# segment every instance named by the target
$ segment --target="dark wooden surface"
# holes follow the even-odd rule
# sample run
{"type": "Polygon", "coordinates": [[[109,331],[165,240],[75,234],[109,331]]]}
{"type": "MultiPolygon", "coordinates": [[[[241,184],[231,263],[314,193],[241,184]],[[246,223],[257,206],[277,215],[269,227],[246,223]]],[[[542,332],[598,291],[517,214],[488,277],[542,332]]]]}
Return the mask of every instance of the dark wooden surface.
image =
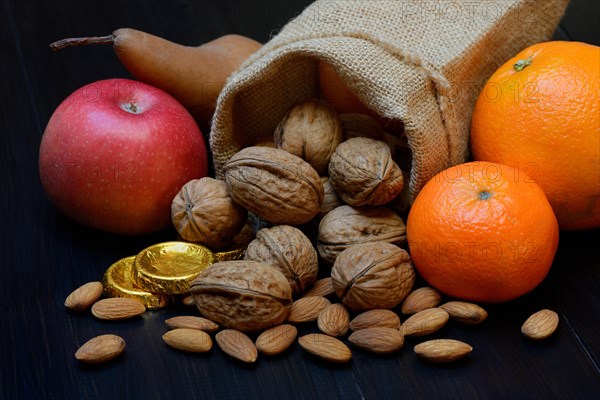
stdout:
{"type": "MultiPolygon", "coordinates": [[[[83,35],[104,35],[117,28],[126,26],[144,30],[180,43],[197,45],[226,33],[241,33],[263,42],[307,4],[309,0],[281,1],[151,1],[137,0],[81,1],[1,0],[0,5],[0,303],[0,399],[81,399],[254,398],[259,399],[376,398],[597,398],[600,393],[600,342],[598,338],[600,307],[600,230],[561,233],[559,249],[550,275],[535,291],[515,301],[489,308],[490,318],[477,328],[449,324],[433,336],[458,338],[474,345],[473,354],[458,363],[442,366],[423,363],[411,352],[416,340],[407,339],[404,350],[395,356],[377,357],[356,350],[352,362],[343,366],[328,365],[304,354],[296,343],[284,356],[261,357],[255,365],[245,366],[227,357],[218,348],[198,357],[169,349],[162,341],[166,318],[189,312],[179,306],[149,313],[134,320],[115,323],[99,322],[88,312],[77,314],[67,312],[62,303],[71,290],[87,281],[100,279],[105,269],[117,259],[136,253],[147,245],[174,238],[172,229],[149,236],[126,238],[96,232],[71,222],[58,213],[47,200],[40,185],[37,168],[38,147],[43,130],[54,108],[74,89],[98,79],[129,76],[108,46],[69,49],[57,54],[50,51],[47,43],[64,37],[83,35]],[[128,342],[124,356],[105,365],[88,367],[80,365],[73,357],[76,348],[90,338],[103,333],[119,334],[128,342]],[[546,307],[557,311],[562,319],[555,337],[537,344],[521,338],[520,325],[530,313],[546,307]]],[[[600,8],[597,1],[573,1],[555,38],[584,41],[598,45],[599,33],[596,23],[600,8]]],[[[315,326],[300,327],[301,334],[315,330],[315,326]]]]}

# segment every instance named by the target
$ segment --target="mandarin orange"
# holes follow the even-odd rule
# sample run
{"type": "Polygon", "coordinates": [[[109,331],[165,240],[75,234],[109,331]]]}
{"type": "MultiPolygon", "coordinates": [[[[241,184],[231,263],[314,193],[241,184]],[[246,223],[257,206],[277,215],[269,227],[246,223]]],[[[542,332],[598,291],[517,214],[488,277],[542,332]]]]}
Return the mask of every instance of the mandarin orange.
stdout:
{"type": "Polygon", "coordinates": [[[452,167],[443,171],[427,182],[416,198],[410,210],[407,221],[407,239],[414,266],[422,277],[432,286],[449,296],[470,301],[497,303],[514,299],[534,289],[546,276],[551,266],[558,244],[559,230],[557,220],[543,191],[538,184],[530,181],[522,171],[500,164],[484,162],[471,162],[452,167]]]}
{"type": "Polygon", "coordinates": [[[478,98],[473,113],[471,129],[471,148],[474,159],[501,163],[520,169],[542,186],[557,216],[561,229],[571,230],[600,227],[600,47],[583,43],[554,41],[536,44],[524,50],[508,61],[491,76],[478,98]]]}

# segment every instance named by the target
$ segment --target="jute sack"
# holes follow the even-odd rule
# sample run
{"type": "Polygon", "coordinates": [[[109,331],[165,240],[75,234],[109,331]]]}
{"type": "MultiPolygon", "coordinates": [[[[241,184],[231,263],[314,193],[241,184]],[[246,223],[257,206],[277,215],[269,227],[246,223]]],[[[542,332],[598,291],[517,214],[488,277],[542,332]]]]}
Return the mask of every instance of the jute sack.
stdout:
{"type": "MultiPolygon", "coordinates": [[[[299,102],[319,95],[317,68],[318,61],[323,60],[330,64],[349,88],[371,109],[383,117],[403,121],[405,134],[411,154],[408,198],[410,204],[426,181],[443,169],[466,161],[468,154],[469,128],[472,107],[487,79],[501,64],[527,46],[551,38],[569,0],[500,0],[454,1],[324,0],[314,2],[247,60],[228,81],[220,95],[211,128],[210,143],[217,178],[222,178],[222,168],[229,158],[241,149],[272,137],[276,126],[288,110],[299,102]]],[[[493,93],[489,101],[499,95],[515,95],[511,93],[493,93]]]]}

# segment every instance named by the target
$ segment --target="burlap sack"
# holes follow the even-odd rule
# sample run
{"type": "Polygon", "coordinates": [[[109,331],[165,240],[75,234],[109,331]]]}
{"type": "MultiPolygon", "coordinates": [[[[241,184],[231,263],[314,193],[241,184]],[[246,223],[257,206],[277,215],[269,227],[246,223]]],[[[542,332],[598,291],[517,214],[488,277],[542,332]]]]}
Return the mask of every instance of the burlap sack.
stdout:
{"type": "Polygon", "coordinates": [[[501,64],[527,46],[551,38],[569,0],[390,1],[386,0],[324,0],[313,3],[288,24],[245,63],[229,80],[219,97],[210,135],[216,177],[222,177],[222,167],[230,157],[242,148],[271,137],[277,124],[290,107],[301,101],[319,94],[316,67],[321,58],[332,65],[346,84],[367,106],[382,116],[403,121],[412,156],[409,184],[409,202],[413,200],[424,183],[439,171],[465,161],[468,156],[469,125],[473,105],[486,80],[501,64]]]}

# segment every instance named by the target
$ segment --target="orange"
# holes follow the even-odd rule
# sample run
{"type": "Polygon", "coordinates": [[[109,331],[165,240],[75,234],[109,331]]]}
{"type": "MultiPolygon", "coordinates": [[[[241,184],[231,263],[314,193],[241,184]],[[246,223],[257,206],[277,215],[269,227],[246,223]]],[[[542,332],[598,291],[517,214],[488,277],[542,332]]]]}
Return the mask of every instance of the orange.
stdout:
{"type": "Polygon", "coordinates": [[[540,185],[528,181],[522,172],[501,164],[485,162],[470,162],[455,166],[443,171],[426,183],[416,198],[410,210],[407,221],[407,239],[411,256],[416,270],[431,285],[446,295],[470,301],[497,303],[514,299],[532,290],[544,279],[550,268],[557,248],[559,233],[558,222],[540,185]]]}
{"type": "Polygon", "coordinates": [[[583,43],[554,41],[533,45],[509,60],[493,74],[478,97],[473,113],[471,129],[471,148],[474,159],[501,163],[520,169],[543,188],[557,216],[561,229],[570,230],[600,227],[600,47],[583,43]]]}

